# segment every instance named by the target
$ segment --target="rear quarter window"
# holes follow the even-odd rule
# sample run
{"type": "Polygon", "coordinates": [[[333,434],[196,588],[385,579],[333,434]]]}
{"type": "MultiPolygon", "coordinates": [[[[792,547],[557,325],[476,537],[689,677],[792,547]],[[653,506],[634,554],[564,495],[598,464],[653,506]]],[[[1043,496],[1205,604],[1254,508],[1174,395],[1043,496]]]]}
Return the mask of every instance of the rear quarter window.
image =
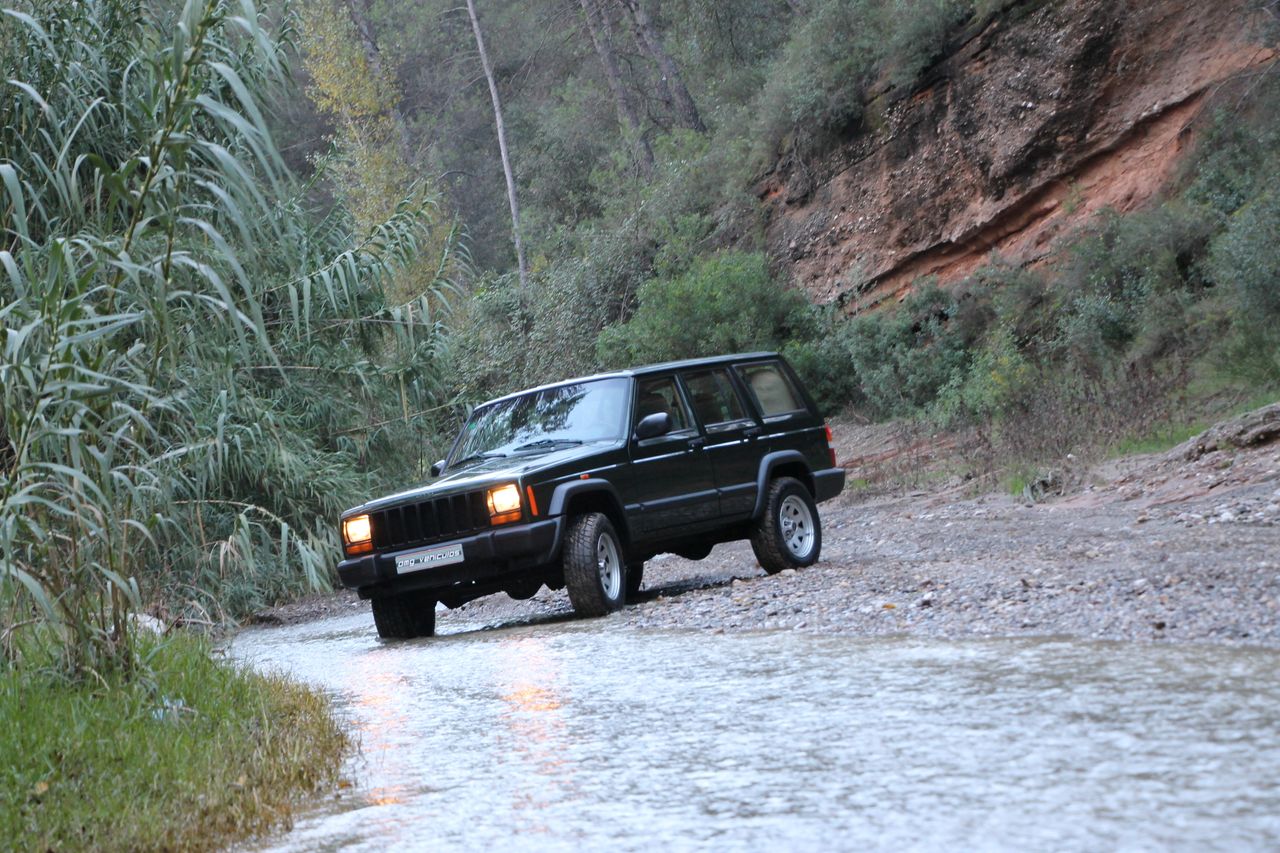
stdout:
{"type": "Polygon", "coordinates": [[[777,363],[763,363],[738,367],[738,372],[765,418],[788,414],[805,409],[800,396],[785,373],[777,363]]]}

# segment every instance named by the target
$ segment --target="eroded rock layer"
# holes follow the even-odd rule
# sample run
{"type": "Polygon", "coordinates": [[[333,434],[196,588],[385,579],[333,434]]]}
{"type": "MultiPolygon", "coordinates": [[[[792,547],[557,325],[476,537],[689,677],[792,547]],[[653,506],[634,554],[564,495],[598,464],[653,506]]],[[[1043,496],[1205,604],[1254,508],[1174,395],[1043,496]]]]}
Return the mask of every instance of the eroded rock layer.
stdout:
{"type": "Polygon", "coordinates": [[[936,276],[943,285],[971,273],[995,252],[1016,263],[1034,263],[1045,258],[1056,239],[1107,206],[1126,213],[1151,201],[1175,175],[1211,95],[1226,81],[1275,62],[1275,52],[1257,42],[1246,0],[1161,0],[1157,2],[1098,0],[1025,1],[971,36],[932,70],[924,88],[907,98],[885,94],[871,109],[873,131],[860,132],[810,163],[788,157],[757,188],[768,212],[769,253],[792,281],[820,302],[838,301],[853,314],[902,297],[919,276],[936,276]]]}

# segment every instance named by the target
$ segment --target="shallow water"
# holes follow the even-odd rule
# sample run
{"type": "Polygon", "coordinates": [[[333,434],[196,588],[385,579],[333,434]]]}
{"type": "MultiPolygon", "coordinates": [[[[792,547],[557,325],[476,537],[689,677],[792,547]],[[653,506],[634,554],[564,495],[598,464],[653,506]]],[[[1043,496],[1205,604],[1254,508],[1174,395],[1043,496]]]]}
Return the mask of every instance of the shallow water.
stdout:
{"type": "Polygon", "coordinates": [[[238,636],[231,654],[263,668],[285,671],[330,690],[362,746],[344,773],[355,785],[303,812],[291,832],[268,839],[263,850],[475,849],[495,845],[526,849],[667,847],[723,850],[1004,849],[1277,849],[1280,845],[1280,654],[1274,651],[1023,639],[955,642],[821,637],[794,632],[726,634],[616,630],[608,619],[467,632],[394,645],[378,641],[368,613],[238,636]]]}

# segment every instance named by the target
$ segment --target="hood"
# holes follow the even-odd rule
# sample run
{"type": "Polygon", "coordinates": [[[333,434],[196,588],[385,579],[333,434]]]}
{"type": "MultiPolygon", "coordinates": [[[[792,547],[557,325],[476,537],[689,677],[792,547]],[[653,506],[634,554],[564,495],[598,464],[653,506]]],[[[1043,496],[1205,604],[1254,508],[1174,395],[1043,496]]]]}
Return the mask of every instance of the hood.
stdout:
{"type": "Polygon", "coordinates": [[[466,492],[515,480],[542,469],[588,457],[618,446],[617,442],[597,442],[551,450],[541,450],[476,461],[427,483],[399,492],[372,500],[344,512],[343,517],[360,512],[367,512],[428,497],[435,497],[466,492]]]}

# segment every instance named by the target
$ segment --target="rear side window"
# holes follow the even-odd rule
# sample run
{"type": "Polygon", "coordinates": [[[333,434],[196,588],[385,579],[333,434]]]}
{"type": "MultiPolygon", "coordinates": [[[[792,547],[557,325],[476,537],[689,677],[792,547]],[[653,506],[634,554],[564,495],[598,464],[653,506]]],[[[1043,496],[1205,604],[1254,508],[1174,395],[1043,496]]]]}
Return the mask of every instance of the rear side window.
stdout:
{"type": "Polygon", "coordinates": [[[788,378],[777,363],[765,363],[738,367],[739,372],[756,401],[762,414],[766,417],[780,415],[802,410],[804,406],[799,395],[788,378]]]}
{"type": "Polygon", "coordinates": [[[694,411],[699,421],[706,427],[711,430],[748,419],[744,406],[726,371],[721,370],[684,374],[685,383],[691,398],[694,411]]]}
{"type": "Polygon", "coordinates": [[[649,415],[661,412],[670,414],[673,432],[688,429],[691,422],[687,410],[679,393],[674,377],[669,376],[661,378],[644,380],[639,383],[638,390],[636,423],[649,415]]]}

